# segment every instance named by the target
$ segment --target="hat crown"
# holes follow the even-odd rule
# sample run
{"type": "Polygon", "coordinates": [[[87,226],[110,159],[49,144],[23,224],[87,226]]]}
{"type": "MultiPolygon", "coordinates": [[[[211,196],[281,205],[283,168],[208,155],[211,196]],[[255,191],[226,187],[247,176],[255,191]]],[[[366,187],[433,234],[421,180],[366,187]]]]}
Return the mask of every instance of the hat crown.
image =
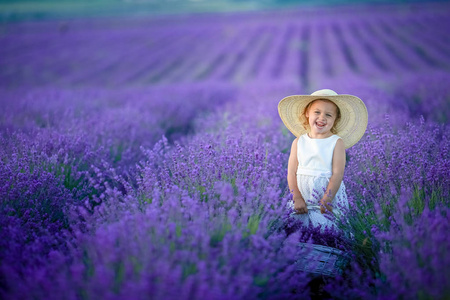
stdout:
{"type": "Polygon", "coordinates": [[[339,95],[336,92],[330,89],[323,89],[316,91],[311,94],[313,96],[332,96],[339,95]]]}

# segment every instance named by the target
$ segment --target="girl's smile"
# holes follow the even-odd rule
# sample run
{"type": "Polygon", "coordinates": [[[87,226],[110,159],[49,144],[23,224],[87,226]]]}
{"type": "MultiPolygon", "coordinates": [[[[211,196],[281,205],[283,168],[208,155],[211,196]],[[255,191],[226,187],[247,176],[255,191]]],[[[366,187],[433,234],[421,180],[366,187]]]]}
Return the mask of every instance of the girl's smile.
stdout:
{"type": "Polygon", "coordinates": [[[337,108],[335,104],[329,101],[320,100],[316,100],[312,104],[309,109],[305,114],[308,120],[309,125],[311,129],[310,134],[309,134],[311,138],[326,138],[332,135],[331,129],[333,126],[337,116],[337,108]]]}

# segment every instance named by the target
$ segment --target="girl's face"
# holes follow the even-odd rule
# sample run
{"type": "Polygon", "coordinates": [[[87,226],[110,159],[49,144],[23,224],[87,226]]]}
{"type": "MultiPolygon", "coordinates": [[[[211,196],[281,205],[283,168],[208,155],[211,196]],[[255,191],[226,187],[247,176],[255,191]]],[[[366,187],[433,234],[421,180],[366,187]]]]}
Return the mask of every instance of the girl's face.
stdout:
{"type": "Polygon", "coordinates": [[[315,100],[307,111],[305,115],[308,120],[309,125],[311,129],[310,134],[310,138],[325,138],[333,135],[331,130],[337,117],[337,106],[333,103],[329,101],[319,100],[315,100]]]}

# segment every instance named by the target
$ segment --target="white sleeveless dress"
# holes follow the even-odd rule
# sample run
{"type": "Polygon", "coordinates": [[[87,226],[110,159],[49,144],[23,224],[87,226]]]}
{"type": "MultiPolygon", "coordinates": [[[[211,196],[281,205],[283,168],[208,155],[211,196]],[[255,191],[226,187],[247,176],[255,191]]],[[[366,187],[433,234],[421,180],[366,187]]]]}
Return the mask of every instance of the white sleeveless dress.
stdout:
{"type": "MultiPolygon", "coordinates": [[[[308,226],[310,224],[315,227],[321,225],[331,227],[335,226],[334,220],[330,216],[326,216],[320,212],[320,201],[324,194],[332,174],[332,160],[335,146],[337,141],[340,137],[335,135],[322,139],[312,139],[306,134],[299,137],[297,145],[297,156],[299,164],[297,170],[297,183],[299,190],[307,205],[308,210],[308,214],[299,214],[293,213],[292,216],[301,220],[304,226],[308,226]]],[[[332,202],[334,216],[341,214],[341,208],[348,208],[348,201],[343,181],[332,202]]],[[[292,200],[290,204],[293,209],[294,205],[292,200]]]]}

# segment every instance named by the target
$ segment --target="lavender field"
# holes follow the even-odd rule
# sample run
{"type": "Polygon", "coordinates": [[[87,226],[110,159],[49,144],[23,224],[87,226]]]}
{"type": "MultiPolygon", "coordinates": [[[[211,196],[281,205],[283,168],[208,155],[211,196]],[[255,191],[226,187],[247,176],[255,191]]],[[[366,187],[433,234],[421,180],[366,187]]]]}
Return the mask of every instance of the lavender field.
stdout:
{"type": "Polygon", "coordinates": [[[327,278],[320,297],[334,299],[450,299],[450,132],[450,4],[443,3],[408,5],[348,6],[220,14],[101,18],[0,23],[0,299],[304,299],[315,298],[310,289],[311,275],[298,270],[294,262],[306,253],[298,247],[300,242],[329,246],[343,251],[350,262],[339,276],[327,278]],[[348,150],[344,180],[351,208],[336,230],[301,229],[285,206],[290,199],[286,177],[290,145],[294,138],[278,117],[277,104],[285,95],[308,94],[324,87],[340,93],[356,95],[365,101],[369,114],[369,125],[363,140],[348,150]]]}

